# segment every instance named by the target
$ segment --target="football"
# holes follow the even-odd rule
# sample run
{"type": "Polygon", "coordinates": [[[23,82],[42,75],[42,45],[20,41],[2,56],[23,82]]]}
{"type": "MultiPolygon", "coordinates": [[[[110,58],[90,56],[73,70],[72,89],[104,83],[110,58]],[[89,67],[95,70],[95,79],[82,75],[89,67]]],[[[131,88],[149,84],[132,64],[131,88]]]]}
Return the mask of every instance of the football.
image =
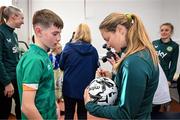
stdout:
{"type": "Polygon", "coordinates": [[[91,102],[92,101],[97,104],[100,105],[113,105],[115,102],[117,98],[118,93],[116,85],[114,81],[106,77],[99,77],[97,78],[96,78],[90,83],[89,88],[89,93],[91,98],[91,102]]]}

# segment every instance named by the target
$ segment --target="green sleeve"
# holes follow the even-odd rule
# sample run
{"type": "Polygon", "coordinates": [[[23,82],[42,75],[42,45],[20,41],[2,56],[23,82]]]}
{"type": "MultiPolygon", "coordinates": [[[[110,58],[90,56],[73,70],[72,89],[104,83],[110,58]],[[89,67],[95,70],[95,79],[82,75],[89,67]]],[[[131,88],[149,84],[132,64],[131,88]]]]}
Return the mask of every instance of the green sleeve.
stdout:
{"type": "Polygon", "coordinates": [[[102,106],[98,105],[92,102],[88,102],[85,106],[86,108],[90,113],[92,115],[99,117],[111,119],[115,119],[128,118],[124,116],[122,116],[126,114],[126,111],[122,111],[125,109],[121,109],[121,107],[117,105],[118,106],[104,106],[106,105],[102,106]]]}
{"type": "Polygon", "coordinates": [[[145,92],[147,80],[147,73],[148,75],[147,68],[147,64],[140,58],[138,57],[134,59],[126,62],[124,62],[117,75],[116,78],[119,77],[120,80],[123,80],[119,83],[118,83],[120,87],[118,89],[118,104],[113,106],[101,106],[91,102],[88,102],[86,105],[87,110],[93,115],[95,116],[112,119],[128,119],[135,118],[135,116],[141,106],[145,92]]]}
{"type": "Polygon", "coordinates": [[[1,32],[0,33],[0,81],[4,86],[8,85],[11,81],[10,78],[9,78],[4,65],[3,58],[4,60],[3,55],[3,50],[4,52],[3,48],[4,44],[3,45],[4,41],[3,39],[5,39],[1,32]]]}
{"type": "MultiPolygon", "coordinates": [[[[24,61],[23,65],[22,65],[23,69],[23,74],[24,72],[22,83],[31,84],[38,84],[41,77],[43,73],[43,64],[41,60],[36,58],[32,58],[34,59],[25,59],[28,61],[24,61]]],[[[20,68],[18,69],[22,69],[22,68],[20,68]]]]}
{"type": "Polygon", "coordinates": [[[172,58],[171,61],[171,65],[169,70],[170,70],[168,78],[168,81],[172,81],[175,73],[176,72],[177,64],[179,53],[179,46],[177,46],[174,51],[171,58],[172,58]]]}

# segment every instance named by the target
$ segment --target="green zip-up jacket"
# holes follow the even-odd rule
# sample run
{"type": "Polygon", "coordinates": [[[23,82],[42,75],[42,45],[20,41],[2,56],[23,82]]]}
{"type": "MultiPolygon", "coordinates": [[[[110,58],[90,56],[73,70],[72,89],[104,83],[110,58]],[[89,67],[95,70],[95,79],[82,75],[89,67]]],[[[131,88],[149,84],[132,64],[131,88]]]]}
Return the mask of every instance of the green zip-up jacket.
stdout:
{"type": "Polygon", "coordinates": [[[175,42],[171,40],[167,43],[163,43],[161,39],[153,41],[153,44],[158,54],[160,60],[160,64],[163,70],[164,71],[168,81],[172,81],[175,73],[176,71],[178,58],[179,52],[179,45],[175,42]]]}
{"type": "Polygon", "coordinates": [[[157,88],[159,77],[159,71],[158,67],[159,66],[155,67],[152,61],[152,59],[148,50],[143,50],[141,51],[133,54],[124,59],[120,66],[118,71],[114,79],[117,85],[118,89],[118,96],[116,104],[112,106],[104,105],[106,106],[101,106],[96,104],[92,102],[91,101],[86,104],[86,108],[92,115],[105,118],[114,119],[151,119],[150,115],[152,108],[152,102],[154,94],[157,88]]]}
{"type": "Polygon", "coordinates": [[[14,29],[10,27],[5,24],[1,24],[3,25],[0,25],[0,90],[3,90],[5,86],[9,84],[12,80],[16,80],[16,66],[19,60],[18,43],[17,39],[17,35],[14,31],[14,29]]]}

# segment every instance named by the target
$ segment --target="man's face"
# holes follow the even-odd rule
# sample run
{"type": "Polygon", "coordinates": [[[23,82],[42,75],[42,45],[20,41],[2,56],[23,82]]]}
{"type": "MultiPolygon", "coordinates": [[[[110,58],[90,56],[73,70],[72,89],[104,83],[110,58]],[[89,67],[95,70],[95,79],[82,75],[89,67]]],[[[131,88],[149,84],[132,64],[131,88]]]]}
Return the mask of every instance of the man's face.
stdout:
{"type": "Polygon", "coordinates": [[[41,34],[42,38],[41,39],[46,48],[51,48],[51,49],[56,47],[59,42],[61,39],[61,34],[60,36],[61,30],[62,29],[55,27],[57,26],[51,25],[51,27],[47,28],[43,28],[42,31],[42,36],[41,34]]]}

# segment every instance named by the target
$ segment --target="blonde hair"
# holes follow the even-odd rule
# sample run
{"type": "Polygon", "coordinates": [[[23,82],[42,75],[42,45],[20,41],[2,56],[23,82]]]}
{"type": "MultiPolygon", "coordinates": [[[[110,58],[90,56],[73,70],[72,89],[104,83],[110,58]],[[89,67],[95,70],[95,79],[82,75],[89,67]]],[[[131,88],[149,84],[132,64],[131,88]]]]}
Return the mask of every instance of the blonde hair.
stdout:
{"type": "Polygon", "coordinates": [[[0,9],[0,24],[2,24],[9,20],[9,17],[13,14],[18,14],[16,13],[21,12],[23,11],[18,8],[14,6],[10,6],[6,7],[7,6],[1,6],[0,9]]]}
{"type": "Polygon", "coordinates": [[[115,67],[117,70],[119,66],[123,59],[124,59],[130,55],[147,48],[149,51],[151,55],[154,64],[156,67],[159,61],[156,50],[154,48],[149,38],[142,22],[139,17],[134,14],[128,14],[116,13],[112,13],[106,17],[101,23],[99,27],[100,31],[102,29],[108,31],[115,32],[116,30],[117,25],[119,25],[119,24],[124,26],[128,29],[127,38],[127,48],[125,52],[125,56],[122,59],[122,60],[118,62],[115,66],[115,67]]]}
{"type": "Polygon", "coordinates": [[[76,40],[81,40],[86,42],[91,43],[91,34],[89,26],[87,24],[81,23],[78,27],[76,31],[73,39],[76,40]]]}
{"type": "Polygon", "coordinates": [[[56,48],[59,48],[61,52],[62,50],[62,45],[59,43],[58,43],[55,48],[52,49],[52,52],[54,52],[58,49],[56,48]]]}

